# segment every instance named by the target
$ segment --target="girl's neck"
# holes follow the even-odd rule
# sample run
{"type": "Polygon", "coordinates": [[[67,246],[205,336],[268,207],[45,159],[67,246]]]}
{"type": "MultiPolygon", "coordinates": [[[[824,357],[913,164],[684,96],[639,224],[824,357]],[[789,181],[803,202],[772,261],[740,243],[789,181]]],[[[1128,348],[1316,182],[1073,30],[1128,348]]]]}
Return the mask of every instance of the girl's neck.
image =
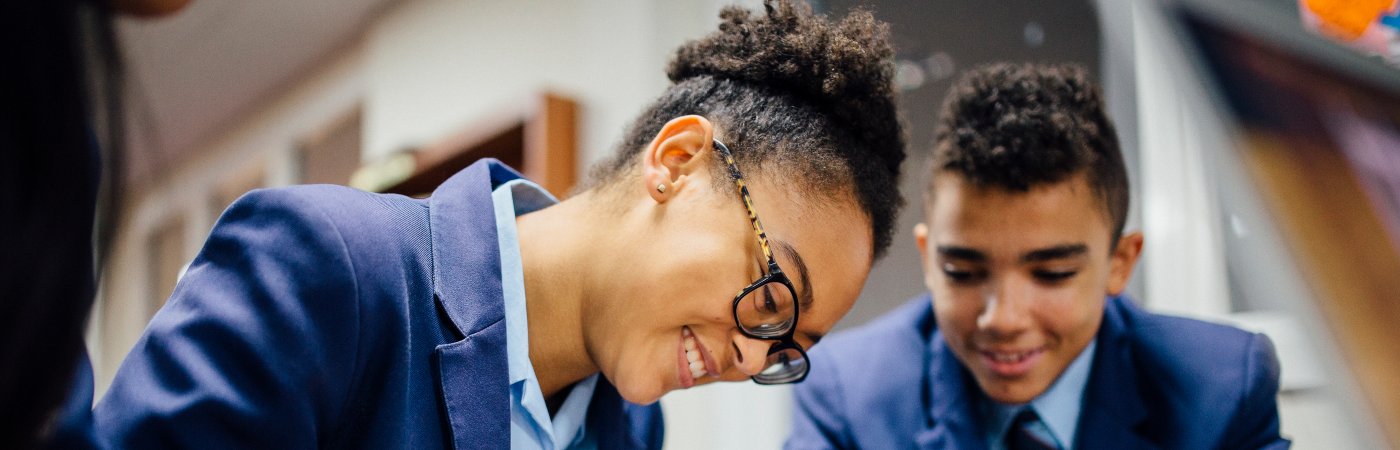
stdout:
{"type": "Polygon", "coordinates": [[[547,208],[516,218],[523,269],[528,321],[529,355],[544,397],[553,404],[561,404],[563,396],[553,399],[556,394],[566,394],[573,384],[599,371],[587,350],[584,332],[585,307],[609,289],[598,284],[609,278],[595,275],[610,273],[606,264],[616,259],[606,256],[620,248],[618,233],[599,232],[603,230],[617,230],[618,215],[598,213],[609,209],[609,205],[597,204],[603,200],[595,192],[589,191],[547,208]]]}

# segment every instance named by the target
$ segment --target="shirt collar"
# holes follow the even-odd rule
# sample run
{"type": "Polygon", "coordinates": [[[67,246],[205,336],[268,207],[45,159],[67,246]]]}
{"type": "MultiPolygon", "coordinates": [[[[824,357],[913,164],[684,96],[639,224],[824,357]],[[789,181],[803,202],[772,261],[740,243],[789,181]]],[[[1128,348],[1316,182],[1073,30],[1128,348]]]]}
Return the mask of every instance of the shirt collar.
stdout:
{"type": "MultiPolygon", "coordinates": [[[[1076,429],[1082,406],[1082,400],[1089,376],[1097,343],[1091,340],[1088,345],[1070,364],[1047,390],[1028,404],[1037,414],[1056,440],[1066,449],[1074,448],[1076,429]]],[[[1026,405],[1013,405],[1001,404],[987,399],[984,394],[982,403],[987,419],[989,436],[993,442],[1000,442],[1014,418],[1026,405]]]]}
{"type": "Polygon", "coordinates": [[[505,302],[505,316],[507,336],[508,374],[511,384],[527,380],[536,380],[532,365],[528,357],[529,341],[522,264],[515,218],[557,203],[556,199],[537,185],[525,179],[515,179],[502,184],[493,190],[492,197],[496,221],[498,242],[501,251],[502,289],[505,302]]]}
{"type": "Polygon", "coordinates": [[[516,179],[503,184],[493,190],[492,195],[501,260],[502,284],[507,339],[508,375],[511,386],[512,408],[520,408],[535,431],[534,437],[550,440],[550,448],[566,448],[583,438],[586,416],[598,379],[597,373],[574,384],[559,411],[551,418],[529,355],[528,319],[523,272],[516,218],[557,203],[555,198],[536,184],[524,179],[516,179]]]}

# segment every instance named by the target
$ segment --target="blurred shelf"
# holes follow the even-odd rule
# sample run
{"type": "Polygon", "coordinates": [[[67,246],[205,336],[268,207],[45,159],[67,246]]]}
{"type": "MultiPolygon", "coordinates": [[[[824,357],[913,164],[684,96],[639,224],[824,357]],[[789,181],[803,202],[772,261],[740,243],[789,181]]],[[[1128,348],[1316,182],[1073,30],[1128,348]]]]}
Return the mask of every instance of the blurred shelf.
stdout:
{"type": "Polygon", "coordinates": [[[350,185],[367,191],[393,193],[416,197],[424,197],[457,172],[483,158],[495,158],[518,170],[559,198],[563,198],[575,184],[577,169],[577,103],[571,99],[551,93],[545,93],[528,100],[511,105],[494,114],[488,119],[472,123],[442,140],[414,150],[399,153],[361,167],[351,178],[350,185]]]}

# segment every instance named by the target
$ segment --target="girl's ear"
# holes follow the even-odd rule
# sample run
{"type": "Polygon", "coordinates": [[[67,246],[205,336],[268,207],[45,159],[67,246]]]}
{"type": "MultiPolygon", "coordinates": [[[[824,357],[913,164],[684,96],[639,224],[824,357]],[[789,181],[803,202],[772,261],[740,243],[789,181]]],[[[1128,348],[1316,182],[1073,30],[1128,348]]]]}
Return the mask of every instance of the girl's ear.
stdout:
{"type": "Polygon", "coordinates": [[[663,203],[686,187],[691,176],[704,168],[710,158],[696,158],[707,152],[712,152],[713,126],[706,118],[695,114],[675,118],[666,123],[650,143],[643,155],[642,166],[642,186],[656,202],[663,203]]]}

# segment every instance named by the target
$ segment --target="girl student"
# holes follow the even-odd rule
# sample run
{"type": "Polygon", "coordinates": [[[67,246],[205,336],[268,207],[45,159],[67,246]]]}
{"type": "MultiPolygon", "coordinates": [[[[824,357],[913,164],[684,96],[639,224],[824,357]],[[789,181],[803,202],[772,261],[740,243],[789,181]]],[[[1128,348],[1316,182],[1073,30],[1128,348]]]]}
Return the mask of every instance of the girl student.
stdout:
{"type": "Polygon", "coordinates": [[[893,55],[886,26],[862,11],[835,21],[813,14],[806,5],[770,0],[759,13],[727,7],[717,32],[681,46],[666,71],[672,83],[632,124],[612,157],[598,164],[586,189],[560,202],[497,161],[483,159],[455,175],[425,199],[367,193],[337,186],[302,186],[251,192],[227,209],[170,299],[150,324],[94,413],[97,439],[113,447],[386,448],[658,448],[662,442],[658,399],[670,391],[721,381],[800,382],[812,363],[805,353],[851,308],[874,262],[888,246],[900,200],[897,181],[905,147],[892,92],[893,55]]]}

